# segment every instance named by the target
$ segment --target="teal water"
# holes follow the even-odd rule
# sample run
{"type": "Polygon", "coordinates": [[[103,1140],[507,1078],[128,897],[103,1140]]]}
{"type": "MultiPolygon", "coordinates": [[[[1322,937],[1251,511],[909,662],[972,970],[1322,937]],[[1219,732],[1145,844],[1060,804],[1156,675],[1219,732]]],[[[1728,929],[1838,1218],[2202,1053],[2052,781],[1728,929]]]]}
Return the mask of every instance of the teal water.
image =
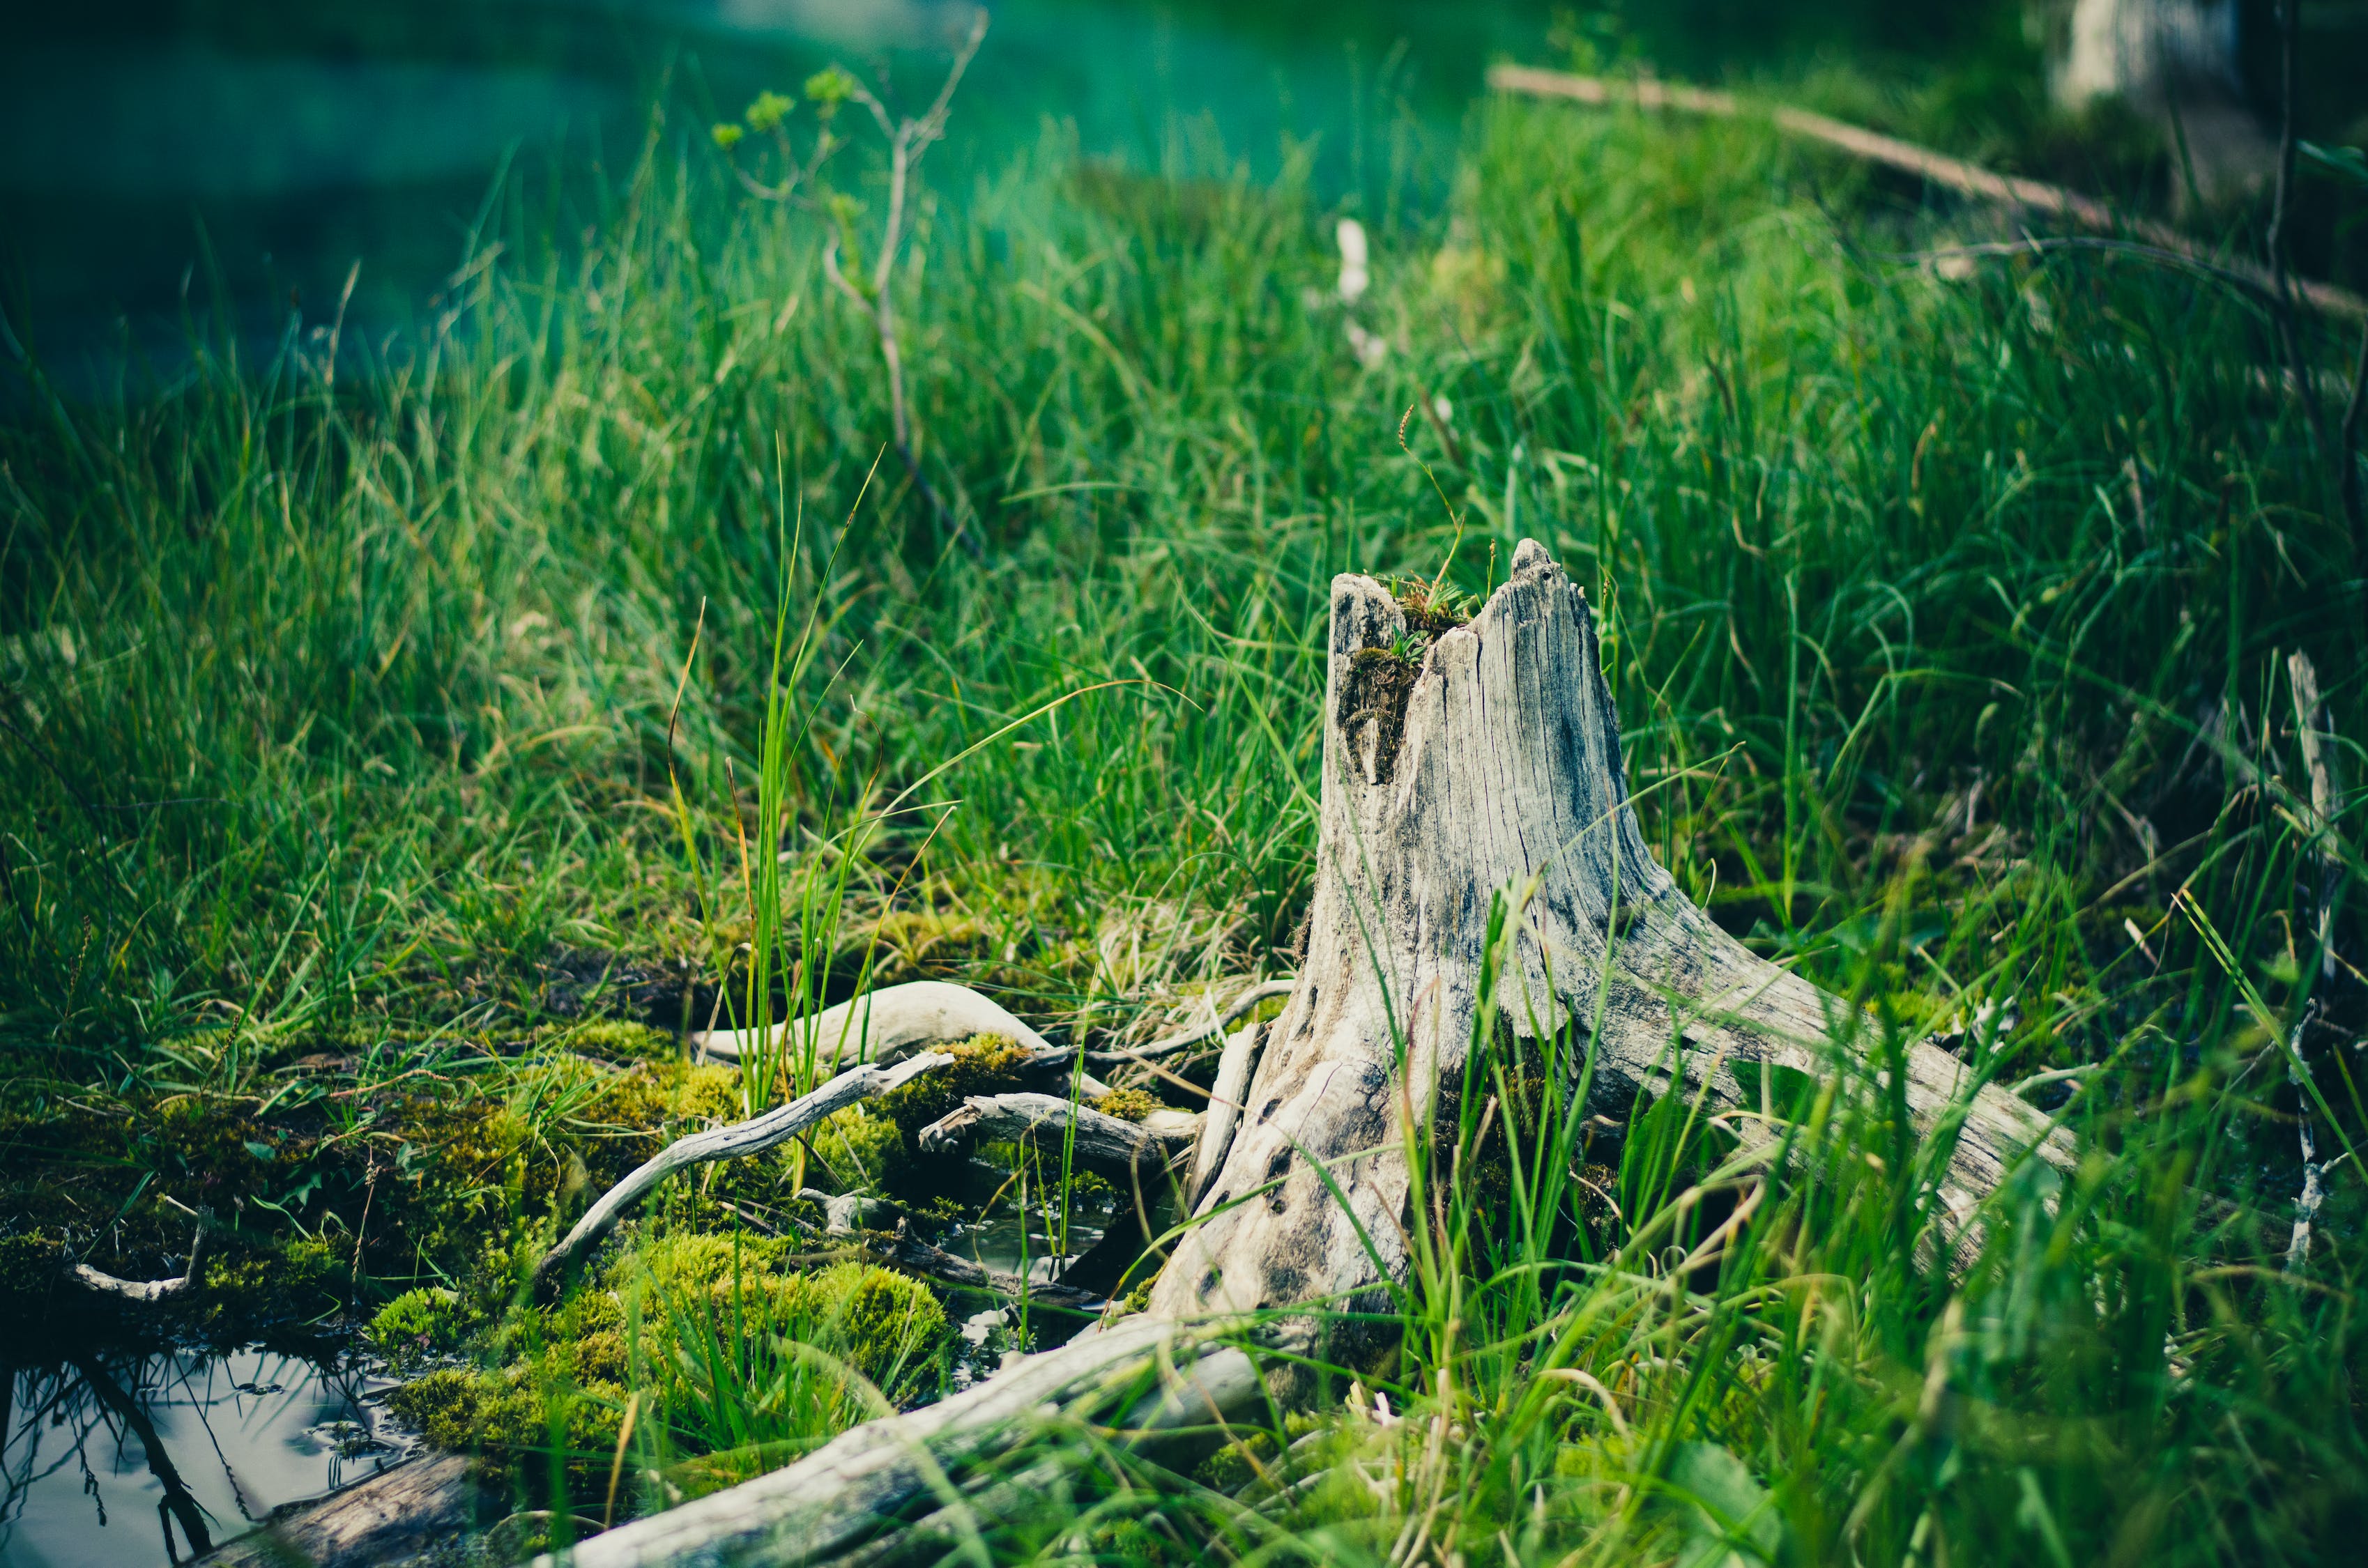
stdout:
{"type": "MultiPolygon", "coordinates": [[[[21,343],[65,382],[102,392],[131,349],[171,362],[191,313],[227,312],[243,341],[268,347],[294,314],[371,334],[408,327],[460,259],[472,222],[500,178],[564,233],[593,221],[603,187],[635,156],[654,101],[669,106],[668,136],[684,148],[763,88],[791,90],[822,65],[843,62],[910,100],[926,99],[973,8],[964,0],[137,0],[0,7],[0,384],[21,343]]],[[[1557,0],[1003,0],[929,176],[947,193],[1048,134],[1143,169],[1240,160],[1270,172],[1290,140],[1310,148],[1326,198],[1438,195],[1463,119],[1491,58],[1554,59],[1571,16],[1605,7],[1557,0]]],[[[1930,45],[2004,0],[1945,0],[1905,10],[1869,0],[1663,0],[1615,7],[1633,47],[1668,71],[1693,74],[1827,41],[1930,45]]]]}
{"type": "MultiPolygon", "coordinates": [[[[670,106],[669,133],[687,144],[765,87],[789,89],[837,61],[924,100],[973,9],[954,0],[433,0],[323,6],[277,0],[108,0],[94,9],[22,14],[0,25],[0,298],[11,331],[63,378],[104,380],[125,348],[168,353],[189,313],[225,309],[267,342],[294,310],[311,323],[334,318],[352,276],[347,322],[368,332],[407,324],[459,260],[473,218],[504,171],[572,227],[589,219],[602,180],[634,155],[653,102],[670,106]]],[[[1548,7],[1524,0],[1387,0],[1363,6],[1016,0],[993,7],[991,30],[929,173],[947,189],[1047,133],[1072,138],[1081,152],[1154,167],[1185,143],[1271,167],[1288,138],[1313,139],[1333,186],[1368,177],[1360,139],[1375,125],[1414,126],[1448,142],[1490,56],[1541,51],[1548,7]]]]}

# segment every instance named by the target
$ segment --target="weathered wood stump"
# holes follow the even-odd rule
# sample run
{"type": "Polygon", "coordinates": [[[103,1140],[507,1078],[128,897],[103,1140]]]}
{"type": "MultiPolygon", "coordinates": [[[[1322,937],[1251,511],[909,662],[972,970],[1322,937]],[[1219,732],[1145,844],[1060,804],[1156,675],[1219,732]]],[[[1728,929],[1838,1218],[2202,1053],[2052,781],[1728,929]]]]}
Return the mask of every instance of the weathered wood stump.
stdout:
{"type": "MultiPolygon", "coordinates": [[[[1839,1000],[1750,952],[1688,900],[1650,856],[1626,794],[1618,726],[1585,596],[1533,540],[1521,543],[1508,581],[1471,623],[1439,634],[1417,670],[1396,653],[1410,631],[1397,601],[1373,579],[1345,574],[1333,584],[1319,858],[1307,952],[1296,990],[1268,1034],[1231,1147],[1197,1210],[1210,1219],[1184,1239],[1153,1291],[1148,1311],[1178,1319],[1256,1312],[1381,1286],[1384,1273],[1403,1277],[1408,1176],[1402,1122],[1429,1116],[1439,1083],[1457,1081],[1468,1045],[1492,893],[1531,890],[1504,1012],[1514,1031],[1593,1027],[1594,1093],[1618,1105],[1642,1091],[1668,1092],[1677,1067],[1715,1110],[1758,1108],[1735,1070],[1748,1062],[1830,1077],[1832,1041],[1869,1033],[1839,1000]],[[1263,1187],[1261,1200],[1225,1206],[1263,1187]]],[[[1943,1201],[1964,1214],[2026,1148],[2068,1161],[2069,1142],[2032,1108],[1992,1087],[1966,1096],[1963,1064],[1935,1047],[1907,1051],[1906,1100],[1928,1132],[1946,1119],[1956,1134],[1943,1201]]],[[[1285,1334],[1311,1352],[1326,1319],[1310,1316],[1285,1334]]],[[[1747,1142],[1768,1136],[1748,1119],[1734,1125],[1747,1142]]]]}
{"type": "MultiPolygon", "coordinates": [[[[660,1562],[814,1562],[848,1551],[889,1519],[925,1510],[941,1468],[1003,1449],[1043,1415],[1141,1379],[1156,1384],[1155,1430],[1225,1417],[1296,1391],[1286,1374],[1260,1381],[1238,1348],[1190,1359],[1194,1338],[1258,1315],[1259,1339],[1295,1355],[1351,1362],[1377,1346],[1338,1311],[1288,1312],[1315,1301],[1381,1310],[1387,1283],[1406,1275],[1409,1129],[1433,1115],[1439,1085],[1459,1073],[1473,1030],[1490,903],[1499,892],[1526,896],[1502,1006],[1514,1031],[1587,1029],[1596,1091],[1613,1102],[1684,1085],[1721,1111],[1756,1109],[1735,1069],[1754,1062],[1831,1079],[1863,1031],[1845,1004],[1748,951],[1685,898],[1648,854],[1625,790],[1618,726],[1585,596],[1534,541],[1522,542],[1510,577],[1470,624],[1441,631],[1415,662],[1405,611],[1379,582],[1347,574],[1333,583],[1317,869],[1307,956],[1283,1014],[1241,1047],[1256,1049],[1237,1116],[1212,1117],[1193,1164],[1201,1223],[1178,1243],[1142,1316],[1030,1358],[953,1402],[853,1430],[795,1466],[584,1543],[572,1558],[582,1568],[660,1562]]],[[[2070,1141],[2021,1101],[1969,1082],[1955,1058],[1923,1045],[1906,1053],[1904,1099],[1927,1133],[1952,1139],[1943,1201],[1962,1217],[2026,1151],[2066,1164],[2070,1141]]],[[[1770,1137],[1746,1116],[1734,1120],[1746,1142],[1770,1137]]]]}

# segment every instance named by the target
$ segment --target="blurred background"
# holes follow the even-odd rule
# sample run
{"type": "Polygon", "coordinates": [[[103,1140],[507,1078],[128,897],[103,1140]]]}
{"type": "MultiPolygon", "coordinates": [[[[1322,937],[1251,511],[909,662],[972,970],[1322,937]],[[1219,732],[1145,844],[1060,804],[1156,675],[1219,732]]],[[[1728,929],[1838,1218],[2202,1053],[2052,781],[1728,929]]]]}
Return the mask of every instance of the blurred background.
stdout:
{"type": "MultiPolygon", "coordinates": [[[[559,230],[594,216],[605,172],[630,165],[644,134],[682,138],[835,60],[927,89],[971,10],[962,0],[174,0],[43,6],[12,0],[0,30],[0,302],[15,340],[0,350],[39,354],[67,384],[103,382],[131,351],[169,358],[191,310],[230,311],[249,333],[276,334],[290,305],[312,320],[345,317],[373,336],[418,320],[495,189],[540,203],[559,230]]],[[[1030,145],[1178,173],[1179,163],[1269,168],[1294,147],[1314,159],[1318,191],[1351,205],[1386,182],[1398,200],[1437,197],[1464,115],[1492,59],[1747,85],[1962,153],[2109,194],[2206,228],[2253,219],[2274,156],[2279,51],[2271,0],[1634,0],[1595,7],[1501,0],[1009,0],[1000,5],[933,180],[951,200],[1030,145]]],[[[2302,135],[2332,143],[2368,141],[2368,2],[2310,0],[2300,7],[2298,118],[2302,135]]],[[[2358,280],[2359,241],[2331,201],[2304,222],[2295,243],[2305,269],[2358,280]]]]}

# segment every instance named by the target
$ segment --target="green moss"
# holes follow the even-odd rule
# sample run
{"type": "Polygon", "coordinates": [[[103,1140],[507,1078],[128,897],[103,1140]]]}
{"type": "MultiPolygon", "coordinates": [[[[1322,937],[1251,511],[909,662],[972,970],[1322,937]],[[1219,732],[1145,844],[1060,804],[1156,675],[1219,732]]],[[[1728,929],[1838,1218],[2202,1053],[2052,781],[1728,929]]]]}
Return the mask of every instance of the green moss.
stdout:
{"type": "Polygon", "coordinates": [[[901,1187],[908,1172],[908,1142],[897,1123],[884,1115],[872,1115],[863,1107],[853,1107],[834,1115],[814,1131],[811,1140],[814,1152],[828,1169],[817,1173],[810,1168],[809,1183],[836,1191],[858,1191],[901,1187]]]}
{"type": "Polygon", "coordinates": [[[920,1130],[946,1115],[971,1096],[1010,1092],[1025,1087],[1019,1071],[1030,1055],[1027,1049],[1002,1035],[982,1034],[940,1049],[953,1058],[951,1063],[890,1092],[877,1102],[879,1110],[903,1131],[909,1144],[920,1130]]]}
{"type": "Polygon", "coordinates": [[[458,1293],[447,1288],[423,1288],[404,1292],[380,1309],[364,1333],[367,1342],[381,1357],[398,1369],[416,1365],[427,1357],[450,1352],[458,1346],[461,1329],[458,1293]]]}
{"type": "Polygon", "coordinates": [[[429,1373],[389,1393],[388,1408],[437,1448],[513,1458],[550,1450],[555,1442],[568,1457],[582,1460],[603,1459],[614,1451],[627,1395],[614,1383],[569,1384],[538,1378],[539,1366],[518,1366],[490,1373],[447,1369],[429,1373]]]}
{"type": "Polygon", "coordinates": [[[0,1313],[11,1318],[39,1317],[55,1292],[64,1251],[57,1241],[39,1234],[19,1234],[0,1238],[0,1313]]]}
{"type": "Polygon", "coordinates": [[[1089,1108],[1121,1120],[1138,1123],[1153,1112],[1164,1108],[1164,1102],[1149,1092],[1137,1088],[1121,1088],[1088,1102],[1089,1108]]]}
{"type": "Polygon", "coordinates": [[[674,1035],[641,1024],[613,1020],[599,1020],[577,1026],[562,1037],[568,1049],[613,1061],[658,1063],[675,1062],[682,1051],[674,1035]]]}
{"type": "Polygon", "coordinates": [[[1276,1459],[1280,1450],[1272,1434],[1260,1431],[1220,1448],[1204,1459],[1195,1470],[1194,1477],[1213,1489],[1229,1494],[1239,1490],[1276,1459]]]}
{"type": "MultiPolygon", "coordinates": [[[[559,1450],[575,1476],[599,1484],[628,1398],[637,1399],[646,1437],[663,1452],[728,1445],[743,1451],[668,1477],[675,1489],[695,1494],[762,1471],[872,1413],[874,1396],[858,1388],[849,1372],[901,1403],[928,1392],[950,1335],[944,1309],[924,1286],[871,1265],[848,1260],[808,1274],[791,1269],[783,1244],[703,1232],[671,1234],[618,1257],[595,1289],[577,1291],[552,1307],[515,1307],[481,1346],[497,1368],[437,1369],[409,1382],[389,1401],[395,1413],[437,1445],[484,1455],[509,1473],[532,1481],[528,1459],[559,1450]]],[[[457,1305],[450,1293],[421,1290],[389,1303],[370,1327],[373,1343],[417,1342],[446,1331],[457,1305]]]]}

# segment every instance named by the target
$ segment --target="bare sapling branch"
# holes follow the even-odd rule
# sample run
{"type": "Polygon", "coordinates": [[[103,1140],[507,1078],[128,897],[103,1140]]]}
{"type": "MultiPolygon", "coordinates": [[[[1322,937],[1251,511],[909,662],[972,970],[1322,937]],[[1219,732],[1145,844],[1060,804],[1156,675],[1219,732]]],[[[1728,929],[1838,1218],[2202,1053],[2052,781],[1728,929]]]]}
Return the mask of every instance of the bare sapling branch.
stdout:
{"type": "Polygon", "coordinates": [[[911,482],[938,524],[976,555],[980,543],[946,506],[922,471],[914,437],[893,285],[894,269],[905,244],[913,173],[929,146],[942,138],[954,96],[985,34],[989,18],[984,9],[978,11],[939,92],[927,111],[917,117],[895,118],[877,94],[860,81],[848,76],[848,97],[867,108],[886,142],[889,153],[889,187],[877,252],[868,278],[849,278],[838,255],[843,240],[853,256],[853,202],[841,196],[831,199],[834,230],[825,245],[822,263],[830,283],[871,319],[888,383],[893,443],[911,482]]]}

